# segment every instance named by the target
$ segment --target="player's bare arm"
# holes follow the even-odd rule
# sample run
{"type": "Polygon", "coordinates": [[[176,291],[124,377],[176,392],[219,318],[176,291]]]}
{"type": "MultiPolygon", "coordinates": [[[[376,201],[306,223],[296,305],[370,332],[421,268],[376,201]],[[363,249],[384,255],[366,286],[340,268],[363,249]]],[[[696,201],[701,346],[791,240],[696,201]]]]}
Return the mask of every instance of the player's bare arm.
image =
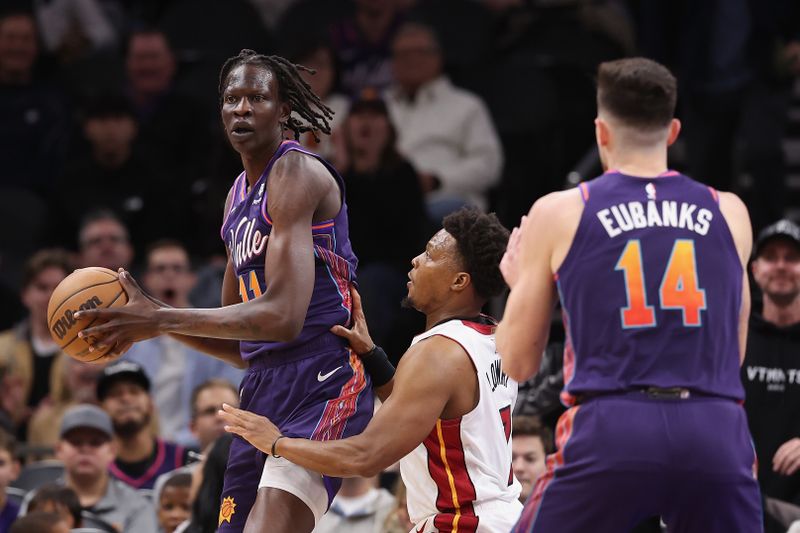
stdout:
{"type": "Polygon", "coordinates": [[[742,303],[739,316],[739,330],[740,364],[744,362],[747,339],[748,325],[751,304],[748,273],[747,269],[752,251],[752,230],[748,210],[740,198],[733,193],[725,192],[719,192],[720,208],[731,232],[743,267],[742,288],[742,303]]]}
{"type": "Polygon", "coordinates": [[[422,442],[435,425],[437,419],[456,418],[472,410],[477,402],[477,376],[468,355],[457,343],[444,337],[434,336],[411,347],[403,357],[397,369],[393,391],[362,434],[336,441],[319,441],[282,437],[277,427],[264,417],[226,406],[221,413],[226,422],[226,430],[238,434],[262,451],[279,455],[298,465],[328,475],[340,477],[372,476],[401,459],[422,442]]]}
{"type": "Polygon", "coordinates": [[[278,161],[272,170],[268,184],[268,210],[272,218],[273,226],[265,256],[265,268],[268,273],[264,295],[247,302],[214,309],[183,309],[159,308],[140,299],[120,308],[86,311],[88,315],[98,317],[108,322],[84,331],[85,336],[91,336],[104,343],[122,343],[140,340],[164,333],[171,333],[220,339],[289,341],[299,335],[311,298],[314,276],[314,261],[311,225],[315,218],[331,218],[338,210],[341,202],[339,190],[333,178],[321,163],[308,156],[298,153],[289,153],[278,161]]]}
{"type": "MultiPolygon", "coordinates": [[[[360,295],[356,289],[351,286],[352,306],[351,318],[352,324],[349,329],[339,325],[336,325],[331,328],[331,332],[346,339],[354,352],[361,358],[365,365],[369,364],[367,359],[378,356],[372,353],[376,346],[369,333],[361,301],[360,295]]],[[[381,401],[385,401],[392,392],[394,383],[394,377],[386,383],[380,386],[376,386],[373,380],[374,391],[381,401]]]]}
{"type": "Polygon", "coordinates": [[[510,241],[509,259],[504,258],[501,268],[511,289],[502,320],[497,329],[496,336],[497,348],[502,357],[504,371],[513,379],[521,383],[537,372],[547,343],[552,312],[557,296],[553,277],[565,257],[577,229],[583,207],[578,190],[570,190],[550,194],[538,200],[532,207],[522,226],[510,241]]]}

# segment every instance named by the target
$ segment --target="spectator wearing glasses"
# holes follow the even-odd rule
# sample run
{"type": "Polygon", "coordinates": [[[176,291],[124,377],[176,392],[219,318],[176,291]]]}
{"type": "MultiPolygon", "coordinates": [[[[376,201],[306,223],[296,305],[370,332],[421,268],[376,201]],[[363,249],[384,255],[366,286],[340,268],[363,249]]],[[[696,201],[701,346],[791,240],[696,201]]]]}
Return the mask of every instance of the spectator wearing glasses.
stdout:
{"type": "Polygon", "coordinates": [[[192,393],[190,430],[199,444],[199,449],[204,451],[219,437],[224,434],[224,422],[218,414],[223,404],[238,406],[239,398],[237,390],[228,380],[216,378],[207,381],[196,387],[192,393]]]}
{"type": "Polygon", "coordinates": [[[88,214],[83,220],[79,233],[79,240],[80,262],[82,267],[95,266],[108,268],[116,271],[120,267],[128,269],[135,254],[130,243],[128,229],[114,212],[106,209],[100,209],[88,214]]]}
{"type": "MultiPolygon", "coordinates": [[[[192,416],[190,412],[192,393],[197,386],[213,378],[221,378],[230,382],[234,387],[238,385],[243,375],[243,371],[193,349],[168,336],[161,336],[134,344],[125,356],[126,360],[138,363],[152,381],[152,396],[158,412],[161,436],[186,447],[197,447],[201,444],[191,429],[192,416]]],[[[142,279],[146,290],[154,297],[173,307],[189,307],[189,293],[196,282],[186,248],[178,241],[165,240],[154,243],[148,248],[145,273],[142,279]]]]}

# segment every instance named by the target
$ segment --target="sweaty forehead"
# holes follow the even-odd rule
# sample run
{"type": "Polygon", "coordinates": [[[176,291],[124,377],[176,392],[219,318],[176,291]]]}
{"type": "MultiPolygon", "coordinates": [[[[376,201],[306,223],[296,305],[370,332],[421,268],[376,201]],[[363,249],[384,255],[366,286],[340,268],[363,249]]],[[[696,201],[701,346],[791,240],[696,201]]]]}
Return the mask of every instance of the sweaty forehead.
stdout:
{"type": "Polygon", "coordinates": [[[451,235],[445,230],[441,229],[429,240],[428,244],[431,249],[440,251],[444,251],[450,249],[455,243],[455,241],[451,235]]]}
{"type": "Polygon", "coordinates": [[[248,64],[244,64],[234,67],[229,73],[227,78],[226,89],[243,88],[258,88],[262,90],[273,89],[274,91],[276,81],[274,74],[270,69],[262,65],[248,64]]]}

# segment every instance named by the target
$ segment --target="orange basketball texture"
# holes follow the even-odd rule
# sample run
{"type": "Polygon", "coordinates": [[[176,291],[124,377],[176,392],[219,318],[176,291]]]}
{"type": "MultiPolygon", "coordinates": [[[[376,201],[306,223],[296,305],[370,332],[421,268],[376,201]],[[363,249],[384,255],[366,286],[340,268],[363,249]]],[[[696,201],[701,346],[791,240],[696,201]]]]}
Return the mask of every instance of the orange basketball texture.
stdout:
{"type": "Polygon", "coordinates": [[[96,308],[119,307],[127,303],[128,298],[118,279],[118,274],[112,270],[100,267],[89,267],[76,270],[64,279],[56,288],[51,296],[48,307],[48,326],[52,337],[64,352],[77,360],[90,363],[102,359],[108,349],[89,352],[89,345],[84,339],[78,338],[78,333],[94,324],[95,319],[84,318],[79,320],[74,318],[76,311],[96,308]]]}

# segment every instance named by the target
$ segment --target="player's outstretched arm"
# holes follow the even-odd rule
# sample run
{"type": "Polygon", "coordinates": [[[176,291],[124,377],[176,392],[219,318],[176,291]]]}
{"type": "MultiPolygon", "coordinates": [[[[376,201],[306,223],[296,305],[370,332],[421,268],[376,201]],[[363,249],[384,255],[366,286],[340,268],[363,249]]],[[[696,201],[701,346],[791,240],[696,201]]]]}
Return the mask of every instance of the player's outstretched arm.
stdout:
{"type": "Polygon", "coordinates": [[[338,187],[332,176],[319,161],[304,154],[291,152],[280,158],[273,168],[267,186],[268,210],[272,218],[272,229],[265,255],[266,285],[264,294],[247,302],[214,309],[186,309],[134,307],[130,304],[119,308],[89,310],[87,316],[103,319],[105,323],[84,331],[85,335],[94,337],[103,342],[125,343],[144,334],[171,333],[219,339],[288,341],[294,339],[301,331],[310,301],[314,282],[314,259],[311,226],[315,212],[333,188],[338,196],[338,187]]]}
{"type": "Polygon", "coordinates": [[[294,463],[326,475],[341,477],[374,476],[406,455],[422,442],[436,425],[437,420],[458,389],[463,389],[465,383],[476,380],[474,368],[468,356],[458,344],[444,337],[434,336],[411,347],[403,357],[397,369],[393,392],[375,415],[363,433],[346,439],[335,441],[316,441],[282,436],[277,427],[264,417],[226,406],[220,413],[226,424],[226,430],[240,435],[263,452],[282,456],[294,463]]]}
{"type": "Polygon", "coordinates": [[[556,297],[551,266],[551,248],[548,235],[553,225],[552,215],[555,208],[551,197],[544,197],[534,204],[528,216],[523,218],[520,229],[515,228],[509,241],[509,247],[501,263],[501,269],[511,290],[502,319],[496,331],[497,349],[502,358],[504,371],[515,381],[524,382],[538,370],[547,342],[552,311],[556,297]]]}
{"type": "Polygon", "coordinates": [[[369,333],[361,301],[360,295],[353,285],[350,289],[353,304],[351,316],[352,325],[349,329],[338,325],[332,327],[331,332],[346,339],[352,349],[361,359],[365,369],[372,379],[373,387],[376,394],[383,403],[393,390],[395,368],[388,360],[383,350],[376,346],[369,333]]]}
{"type": "MultiPolygon", "coordinates": [[[[233,340],[193,337],[181,335],[170,335],[195,349],[208,354],[238,368],[244,368],[245,364],[241,358],[238,342],[233,340]]],[[[143,290],[129,272],[119,269],[119,280],[133,306],[151,307],[153,310],[170,307],[143,290]]],[[[126,352],[133,342],[156,336],[160,333],[155,330],[149,331],[145,329],[142,333],[140,338],[133,339],[122,345],[118,344],[105,356],[109,360],[117,358],[126,352]]],[[[105,344],[110,340],[98,340],[88,348],[92,351],[105,348],[105,344]]],[[[82,331],[79,335],[86,335],[82,331]]]]}

